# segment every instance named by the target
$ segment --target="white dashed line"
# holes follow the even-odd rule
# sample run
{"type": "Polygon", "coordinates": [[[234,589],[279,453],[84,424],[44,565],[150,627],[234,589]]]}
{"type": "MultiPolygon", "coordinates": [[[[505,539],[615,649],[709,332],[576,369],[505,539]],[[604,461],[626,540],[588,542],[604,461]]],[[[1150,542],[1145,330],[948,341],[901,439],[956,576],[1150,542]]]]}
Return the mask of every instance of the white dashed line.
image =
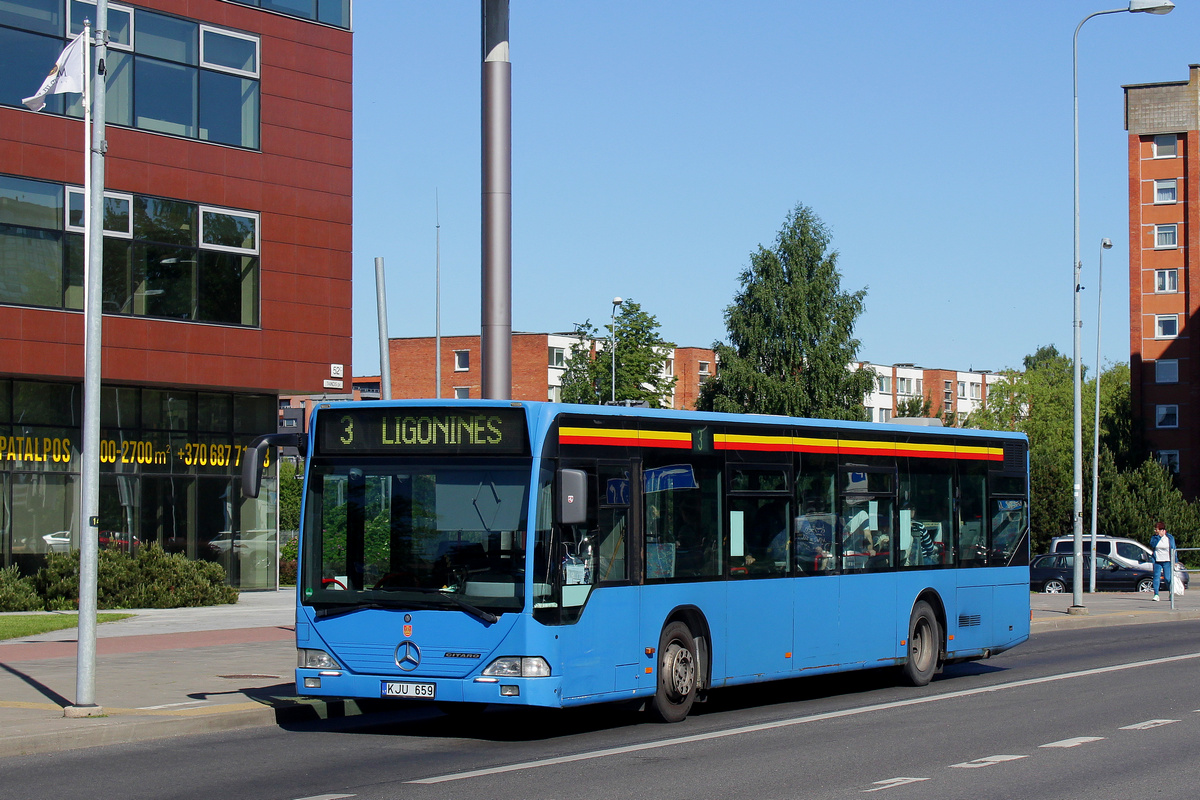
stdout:
{"type": "Polygon", "coordinates": [[[1027,755],[995,755],[991,756],[951,765],[951,768],[964,768],[969,769],[986,767],[1001,763],[1027,758],[1027,755]]]}
{"type": "Polygon", "coordinates": [[[1121,730],[1146,730],[1178,722],[1181,720],[1163,719],[1153,719],[1147,721],[1127,726],[1120,727],[1121,730]]]}
{"type": "Polygon", "coordinates": [[[1066,739],[1046,744],[1040,745],[1041,748],[1069,748],[1098,741],[1102,741],[1105,737],[1073,737],[1075,738],[1066,739]]]}
{"type": "Polygon", "coordinates": [[[344,798],[351,798],[356,796],[352,794],[323,794],[321,795],[302,798],[298,798],[297,800],[344,800],[344,798]]]}
{"type": "Polygon", "coordinates": [[[919,782],[930,780],[929,778],[899,777],[882,781],[877,781],[872,784],[877,788],[865,789],[861,791],[864,793],[876,792],[886,789],[919,782]]]}

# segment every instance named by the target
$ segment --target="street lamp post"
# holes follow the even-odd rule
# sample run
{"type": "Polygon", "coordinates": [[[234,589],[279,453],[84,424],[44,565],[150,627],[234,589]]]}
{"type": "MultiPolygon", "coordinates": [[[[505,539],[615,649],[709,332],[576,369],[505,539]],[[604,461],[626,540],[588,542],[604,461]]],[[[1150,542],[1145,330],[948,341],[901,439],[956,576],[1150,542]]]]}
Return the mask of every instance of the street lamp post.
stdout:
{"type": "Polygon", "coordinates": [[[1084,17],[1075,29],[1073,40],[1074,210],[1074,244],[1073,267],[1074,312],[1073,327],[1073,533],[1074,545],[1073,600],[1069,613],[1087,613],[1082,601],[1083,568],[1082,559],[1082,473],[1081,370],[1080,272],[1079,175],[1078,57],[1078,36],[1083,24],[1093,17],[1108,14],[1127,12],[1161,14],[1169,13],[1175,7],[1171,0],[1130,0],[1129,7],[1096,12],[1084,17]]]}
{"type": "Polygon", "coordinates": [[[1100,420],[1100,384],[1102,368],[1101,355],[1102,284],[1102,268],[1104,251],[1112,248],[1112,240],[1103,237],[1099,254],[1097,284],[1097,330],[1095,406],[1094,417],[1093,470],[1091,519],[1091,545],[1090,550],[1093,556],[1090,562],[1089,593],[1096,593],[1096,544],[1098,509],[1099,440],[1100,420]]]}
{"type": "Polygon", "coordinates": [[[610,355],[612,368],[612,393],[611,400],[615,404],[616,364],[616,337],[615,316],[617,308],[623,303],[622,297],[614,297],[612,301],[612,318],[610,334],[610,347],[611,351],[610,355]]]}

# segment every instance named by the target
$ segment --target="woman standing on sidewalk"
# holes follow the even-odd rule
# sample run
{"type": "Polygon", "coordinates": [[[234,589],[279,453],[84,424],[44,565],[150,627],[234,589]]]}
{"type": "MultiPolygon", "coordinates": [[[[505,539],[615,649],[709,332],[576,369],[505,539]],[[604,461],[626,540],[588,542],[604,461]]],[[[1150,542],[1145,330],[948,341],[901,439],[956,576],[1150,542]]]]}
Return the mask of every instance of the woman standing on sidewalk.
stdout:
{"type": "Polygon", "coordinates": [[[1173,564],[1175,559],[1176,543],[1173,535],[1167,532],[1163,521],[1156,521],[1155,526],[1155,533],[1151,539],[1150,546],[1154,554],[1153,577],[1153,601],[1160,601],[1158,593],[1161,579],[1165,573],[1168,592],[1171,586],[1173,564]]]}

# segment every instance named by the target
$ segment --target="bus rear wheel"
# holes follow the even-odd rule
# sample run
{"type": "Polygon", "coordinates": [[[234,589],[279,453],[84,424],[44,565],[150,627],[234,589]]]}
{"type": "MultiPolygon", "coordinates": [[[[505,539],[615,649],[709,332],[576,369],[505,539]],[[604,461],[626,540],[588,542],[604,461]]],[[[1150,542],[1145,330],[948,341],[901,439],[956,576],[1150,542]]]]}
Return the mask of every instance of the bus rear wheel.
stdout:
{"type": "Polygon", "coordinates": [[[915,604],[910,617],[908,641],[907,660],[903,668],[903,674],[906,681],[914,686],[924,686],[928,684],[937,670],[941,648],[941,637],[939,624],[931,606],[926,601],[920,601],[915,604]]]}
{"type": "Polygon", "coordinates": [[[659,656],[657,690],[648,707],[652,717],[664,722],[679,722],[686,718],[695,700],[698,689],[698,678],[697,649],[694,637],[687,625],[681,622],[673,622],[666,626],[661,633],[658,652],[659,656]]]}

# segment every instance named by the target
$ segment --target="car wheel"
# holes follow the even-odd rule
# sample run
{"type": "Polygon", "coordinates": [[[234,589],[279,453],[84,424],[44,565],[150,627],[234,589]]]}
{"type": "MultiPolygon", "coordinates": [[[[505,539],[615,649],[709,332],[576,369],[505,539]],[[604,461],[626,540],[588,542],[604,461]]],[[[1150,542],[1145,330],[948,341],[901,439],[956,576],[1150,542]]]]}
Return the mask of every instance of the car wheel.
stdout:
{"type": "Polygon", "coordinates": [[[1153,590],[1153,582],[1151,578],[1142,578],[1137,583],[1136,590],[1141,593],[1151,593],[1153,590]]]}
{"type": "Polygon", "coordinates": [[[1066,589],[1064,582],[1057,579],[1052,579],[1045,582],[1043,586],[1043,593],[1064,593],[1066,589]]]}
{"type": "Polygon", "coordinates": [[[648,710],[653,717],[661,721],[670,723],[679,722],[686,718],[695,700],[698,689],[698,652],[693,635],[687,625],[681,622],[673,622],[665,627],[660,636],[659,651],[658,687],[655,695],[648,704],[648,710]]]}

